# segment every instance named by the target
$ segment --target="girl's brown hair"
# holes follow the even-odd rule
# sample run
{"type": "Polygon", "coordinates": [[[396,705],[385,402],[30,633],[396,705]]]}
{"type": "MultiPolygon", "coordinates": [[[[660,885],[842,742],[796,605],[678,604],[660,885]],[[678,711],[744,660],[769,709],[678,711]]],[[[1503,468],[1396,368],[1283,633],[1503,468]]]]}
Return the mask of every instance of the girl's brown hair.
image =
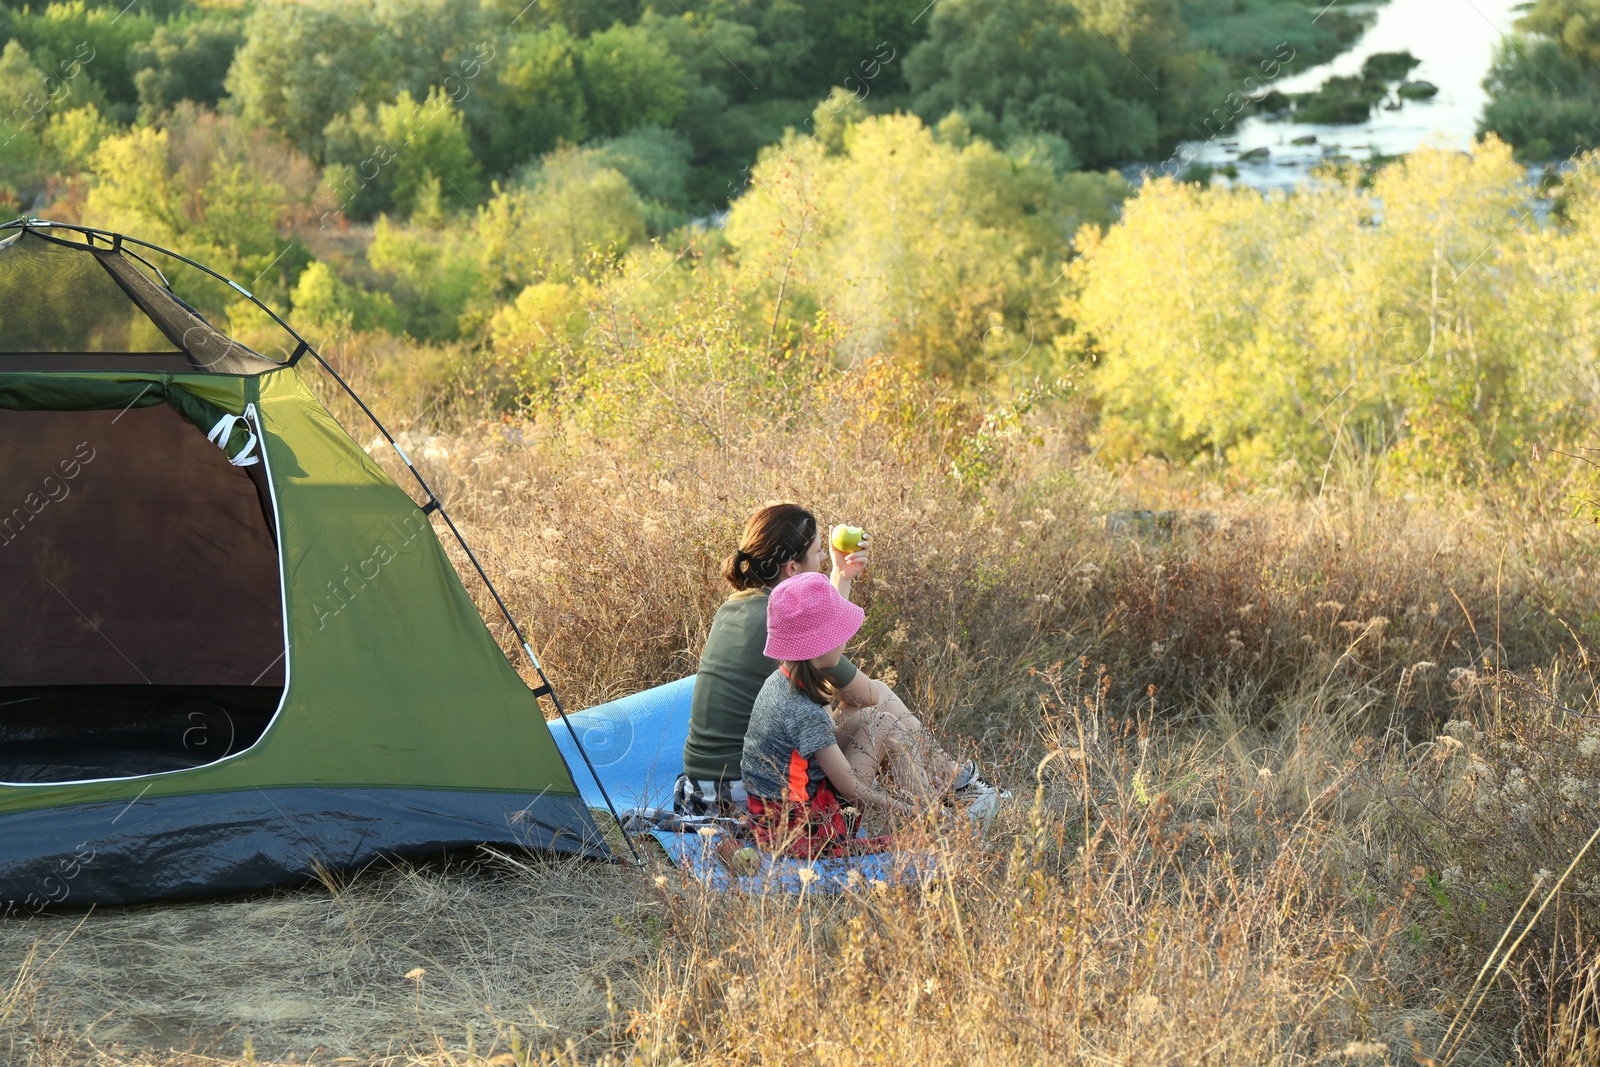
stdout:
{"type": "Polygon", "coordinates": [[[835,693],[834,687],[821,670],[808,660],[791,663],[788,668],[789,677],[793,687],[819,705],[829,705],[835,693]]]}
{"type": "Polygon", "coordinates": [[[766,505],[755,512],[748,520],[736,552],[724,561],[722,572],[727,581],[738,590],[772,587],[781,579],[783,565],[804,556],[817,534],[817,520],[811,512],[797,504],[781,502],[766,505]]]}

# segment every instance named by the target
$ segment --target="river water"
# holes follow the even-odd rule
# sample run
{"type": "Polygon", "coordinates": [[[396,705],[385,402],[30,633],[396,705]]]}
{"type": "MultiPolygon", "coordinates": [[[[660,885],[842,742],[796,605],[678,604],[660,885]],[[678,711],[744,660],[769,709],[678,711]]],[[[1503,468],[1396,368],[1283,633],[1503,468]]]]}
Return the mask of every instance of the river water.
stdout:
{"type": "Polygon", "coordinates": [[[1426,101],[1404,101],[1398,111],[1375,107],[1368,121],[1357,124],[1308,124],[1249,117],[1207,140],[1186,141],[1175,158],[1218,167],[1233,163],[1239,171],[1238,182],[1263,190],[1292,188],[1329,156],[1341,156],[1364,161],[1375,152],[1393,156],[1435,142],[1462,149],[1470,146],[1487,98],[1481,84],[1490,66],[1494,50],[1516,19],[1519,0],[1388,0],[1357,44],[1329,62],[1298,72],[1291,61],[1271,86],[1289,94],[1316,90],[1329,76],[1359,73],[1364,58],[1376,52],[1409,51],[1422,62],[1408,77],[1434,83],[1440,93],[1426,101]],[[1270,153],[1265,160],[1240,161],[1242,154],[1264,147],[1270,153]],[[1315,143],[1295,146],[1294,139],[1316,137],[1315,143]]]}

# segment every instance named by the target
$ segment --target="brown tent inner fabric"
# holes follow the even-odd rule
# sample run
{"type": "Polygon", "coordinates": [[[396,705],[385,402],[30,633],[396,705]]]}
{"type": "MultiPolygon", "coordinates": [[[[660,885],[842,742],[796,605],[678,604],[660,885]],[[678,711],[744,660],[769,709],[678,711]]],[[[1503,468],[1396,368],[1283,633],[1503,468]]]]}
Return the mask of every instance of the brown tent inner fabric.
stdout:
{"type": "Polygon", "coordinates": [[[113,411],[0,411],[0,686],[284,686],[285,652],[278,557],[255,481],[170,406],[113,411]]]}

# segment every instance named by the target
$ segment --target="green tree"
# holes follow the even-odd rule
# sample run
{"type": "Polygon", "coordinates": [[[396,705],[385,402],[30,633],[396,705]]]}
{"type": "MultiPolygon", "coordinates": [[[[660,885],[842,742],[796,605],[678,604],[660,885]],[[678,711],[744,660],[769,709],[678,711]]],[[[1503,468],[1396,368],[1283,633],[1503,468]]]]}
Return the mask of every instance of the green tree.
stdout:
{"type": "Polygon", "coordinates": [[[291,294],[294,323],[301,329],[335,332],[399,329],[400,318],[388,293],[371,293],[344,280],[333,266],[321,261],[312,261],[301,273],[291,294]]]}
{"type": "MultiPolygon", "coordinates": [[[[855,92],[866,86],[872,93],[891,95],[904,91],[903,71],[899,63],[928,30],[928,0],[810,0],[787,2],[728,3],[723,0],[679,0],[640,20],[678,23],[729,54],[720,71],[708,67],[705,77],[725,89],[734,104],[776,98],[817,100],[833,85],[843,85],[855,92]],[[734,51],[727,48],[734,29],[749,43],[734,51]],[[755,55],[739,55],[747,49],[755,55]]],[[[687,59],[693,50],[714,53],[705,44],[686,41],[672,43],[675,52],[687,59]]]]}
{"type": "Polygon", "coordinates": [[[803,329],[795,330],[785,350],[769,351],[766,346],[767,321],[751,304],[745,279],[711,261],[691,272],[672,269],[677,257],[666,249],[653,247],[634,250],[582,300],[588,314],[568,328],[583,330],[583,342],[566,361],[554,359],[566,353],[532,353],[532,374],[560,375],[557,400],[570,403],[575,423],[622,448],[630,443],[659,448],[662,441],[698,440],[719,443],[770,437],[773,428],[838,403],[837,376],[829,372],[827,352],[803,329]]]}
{"type": "Polygon", "coordinates": [[[82,0],[51,3],[41,11],[25,11],[13,19],[12,33],[32,52],[38,65],[52,76],[69,80],[88,79],[103,87],[106,98],[96,101],[91,93],[74,101],[74,105],[93,101],[120,117],[131,118],[138,98],[129,64],[130,52],[153,35],[159,24],[153,15],[102,6],[90,7],[82,0]],[[83,72],[71,79],[66,72],[78,67],[83,72]]]}
{"type": "MultiPolygon", "coordinates": [[[[653,234],[660,235],[682,224],[689,206],[688,184],[692,146],[682,133],[646,124],[620,136],[594,141],[576,150],[575,158],[596,169],[609,169],[622,175],[642,202],[648,229],[653,234]]],[[[528,173],[527,181],[537,181],[543,168],[543,161],[528,173]]]]}
{"type": "Polygon", "coordinates": [[[1542,226],[1526,212],[1522,173],[1506,145],[1489,138],[1468,158],[1449,151],[1425,149],[1380,172],[1368,190],[1354,177],[1286,197],[1264,198],[1249,190],[1206,189],[1165,179],[1145,184],[1120,223],[1103,236],[1085,230],[1069,272],[1071,298],[1062,312],[1081,332],[1061,344],[1065,353],[1097,357],[1092,382],[1102,410],[1101,445],[1114,458],[1154,453],[1182,461],[1202,459],[1259,474],[1284,466],[1315,479],[1337,447],[1461,478],[1524,457],[1532,441],[1569,439],[1598,396],[1592,384],[1596,264],[1591,193],[1581,192],[1570,230],[1542,226]]]}
{"type": "MultiPolygon", "coordinates": [[[[511,301],[529,287],[544,284],[558,287],[536,292],[577,291],[591,279],[607,275],[627,249],[645,239],[647,209],[625,178],[614,169],[598,166],[586,151],[568,145],[548,155],[524,187],[499,188],[468,225],[440,225],[436,207],[421,203],[410,225],[379,216],[366,257],[375,280],[372,292],[386,294],[394,310],[394,327],[421,340],[444,341],[481,336],[494,320],[498,331],[525,336],[530,307],[496,317],[497,305],[511,301]]],[[[322,316],[338,324],[338,314],[350,310],[353,329],[380,319],[371,311],[365,319],[349,292],[333,286],[328,278],[313,277],[305,295],[322,316]]]]}
{"type": "MultiPolygon", "coordinates": [[[[154,242],[180,250],[269,299],[281,299],[306,256],[293,236],[293,227],[308,221],[319,176],[309,162],[286,147],[242,126],[237,120],[182,103],[171,114],[165,128],[139,127],[103,139],[90,157],[91,185],[84,213],[85,223],[136,234],[154,242]]],[[[231,288],[193,271],[174,275],[174,282],[190,302],[208,310],[232,315],[245,310],[231,288]]]]}
{"type": "Polygon", "coordinates": [[[729,200],[744,185],[749,166],[762,146],[778,141],[786,127],[801,125],[811,105],[804,99],[787,99],[772,87],[772,72],[784,67],[786,60],[761,43],[757,27],[732,17],[732,13],[751,13],[742,8],[728,13],[729,17],[690,8],[682,12],[646,13],[640,24],[676,56],[685,71],[687,91],[681,112],[673,125],[688,137],[695,150],[686,190],[697,211],[706,211],[729,200]]]}
{"type": "Polygon", "coordinates": [[[155,242],[198,250],[190,256],[211,259],[213,267],[229,275],[243,274],[253,266],[265,267],[277,250],[276,231],[278,204],[286,198],[286,190],[268,176],[251,173],[241,161],[214,157],[202,168],[182,168],[168,130],[139,127],[101,142],[91,162],[97,180],[89,195],[87,215],[99,226],[147,235],[155,242]]]}
{"type": "Polygon", "coordinates": [[[566,281],[598,272],[629,247],[646,239],[648,211],[635,190],[619,171],[596,163],[592,155],[568,146],[547,155],[524,187],[499,191],[479,212],[474,231],[490,275],[499,278],[507,296],[536,281],[566,281]]]}
{"type": "Polygon", "coordinates": [[[258,7],[246,23],[245,39],[225,80],[231,106],[246,120],[274,130],[314,158],[321,159],[323,131],[333,119],[359,103],[377,103],[369,94],[381,94],[378,99],[393,98],[383,90],[399,77],[393,57],[379,43],[379,25],[370,5],[363,3],[337,3],[324,1],[284,7],[270,4],[258,7]]]}
{"type": "Polygon", "coordinates": [[[1600,0],[1536,0],[1518,22],[1518,28],[1557,41],[1564,53],[1585,64],[1600,65],[1600,0]]]}
{"type": "Polygon", "coordinates": [[[1480,132],[1493,132],[1517,146],[1525,155],[1543,161],[1600,145],[1600,4],[1593,0],[1536,0],[1516,24],[1518,32],[1500,44],[1484,84],[1490,98],[1480,125],[1480,132]]]}
{"type": "Polygon", "coordinates": [[[1600,144],[1600,69],[1568,51],[1558,40],[1518,34],[1499,45],[1485,85],[1490,97],[1480,124],[1480,132],[1494,132],[1537,160],[1549,160],[1600,144]]]}
{"type": "Polygon", "coordinates": [[[932,11],[929,37],[906,58],[906,74],[915,93],[915,111],[931,122],[956,109],[964,112],[978,133],[1003,142],[1023,134],[1048,133],[1064,138],[1087,166],[1100,166],[1123,159],[1147,157],[1178,136],[1200,101],[1224,99],[1220,62],[1187,50],[1183,25],[1171,0],[1110,0],[1081,4],[1068,0],[1023,0],[997,5],[977,0],[944,0],[932,11]]]}
{"type": "Polygon", "coordinates": [[[652,9],[639,20],[638,27],[677,58],[687,76],[692,101],[697,104],[711,102],[718,109],[771,95],[770,80],[771,52],[760,43],[756,27],[717,13],[691,10],[662,13],[652,9]]]}
{"type": "Polygon", "coordinates": [[[796,87],[802,95],[817,96],[828,86],[842,86],[851,91],[866,86],[869,96],[903,93],[907,86],[903,59],[924,36],[929,25],[927,0],[824,0],[812,6],[811,61],[803,72],[804,84],[796,87]]]}
{"type": "MultiPolygon", "coordinates": [[[[813,110],[808,132],[822,144],[829,155],[841,155],[846,149],[846,135],[851,127],[867,118],[869,113],[863,102],[857,95],[839,87],[834,87],[827,98],[813,110]]],[[[954,147],[964,147],[970,138],[954,147]]],[[[942,142],[949,143],[947,138],[941,137],[942,142]]]]}
{"type": "Polygon", "coordinates": [[[213,108],[224,94],[226,76],[243,38],[243,28],[240,22],[230,19],[204,19],[186,24],[158,27],[149,40],[129,48],[128,58],[138,98],[141,119],[147,123],[182,99],[213,108]]]}
{"type": "Polygon", "coordinates": [[[34,63],[28,51],[16,40],[10,40],[0,52],[0,190],[30,205],[44,186],[49,160],[42,138],[53,101],[47,78],[34,63]]]}
{"type": "Polygon", "coordinates": [[[531,6],[506,0],[507,17],[519,17],[524,24],[558,26],[575,36],[584,36],[617,23],[631,24],[639,20],[643,4],[638,0],[534,0],[531,6]]]}
{"type": "MultiPolygon", "coordinates": [[[[58,61],[53,74],[41,69],[31,54],[15,39],[0,49],[0,192],[10,193],[8,198],[30,205],[47,192],[53,175],[80,168],[84,159],[74,151],[83,145],[58,127],[52,134],[52,124],[67,115],[90,108],[99,117],[105,98],[103,89],[85,74],[85,62],[92,61],[94,51],[86,46],[82,54],[84,62],[74,59],[58,61]]],[[[82,118],[74,118],[68,125],[79,126],[82,118]]]]}
{"type": "Polygon", "coordinates": [[[578,42],[577,49],[589,127],[595,134],[616,135],[640,124],[671,125],[683,111],[688,99],[687,74],[680,60],[644,26],[615,25],[578,42]]]}
{"type": "Polygon", "coordinates": [[[509,41],[485,90],[493,100],[495,118],[491,120],[485,161],[493,170],[504,170],[544,154],[562,141],[577,142],[587,138],[586,103],[578,71],[576,40],[566,26],[559,25],[517,35],[509,41]]]}
{"type": "Polygon", "coordinates": [[[419,103],[404,89],[395,100],[372,109],[359,103],[350,114],[336,118],[324,132],[327,184],[347,214],[364,219],[392,209],[408,215],[417,208],[422,190],[434,181],[442,187],[440,194],[464,206],[472,206],[479,193],[478,168],[471,151],[463,119],[443,90],[435,88],[419,103]]]}
{"type": "Polygon", "coordinates": [[[310,0],[292,5],[268,4],[257,7],[245,24],[245,40],[226,79],[231,105],[246,120],[268,126],[314,159],[322,161],[324,129],[336,118],[364,103],[370,110],[408,91],[414,101],[425,99],[434,86],[443,89],[476,132],[485,129],[492,106],[481,89],[498,56],[501,27],[482,6],[443,0],[417,0],[411,3],[377,3],[372,0],[310,0]]]}
{"type": "Polygon", "coordinates": [[[583,283],[539,282],[526,286],[512,302],[498,309],[489,323],[489,336],[498,362],[516,366],[521,385],[527,393],[546,394],[571,373],[574,354],[589,323],[589,313],[583,302],[588,288],[583,283]]]}
{"type": "Polygon", "coordinates": [[[1048,295],[1074,230],[1085,223],[1108,224],[1127,186],[1116,175],[1061,175],[1045,157],[1008,155],[978,137],[960,147],[939,141],[915,116],[872,116],[843,129],[841,149],[832,153],[820,138],[793,136],[766,152],[755,170],[751,190],[732,204],[726,230],[743,270],[762,280],[773,304],[772,325],[816,307],[840,325],[840,355],[855,362],[883,351],[937,373],[967,380],[1010,377],[1034,367],[1057,327],[1054,300],[1048,295]]]}
{"type": "Polygon", "coordinates": [[[76,171],[87,169],[99,145],[107,138],[119,132],[119,128],[105,117],[93,103],[52,115],[43,133],[43,139],[57,165],[76,171]]]}
{"type": "Polygon", "coordinates": [[[470,231],[460,227],[408,226],[391,223],[387,217],[378,218],[366,256],[394,306],[399,327],[409,336],[428,341],[448,341],[477,331],[491,312],[482,265],[484,259],[470,231]]]}

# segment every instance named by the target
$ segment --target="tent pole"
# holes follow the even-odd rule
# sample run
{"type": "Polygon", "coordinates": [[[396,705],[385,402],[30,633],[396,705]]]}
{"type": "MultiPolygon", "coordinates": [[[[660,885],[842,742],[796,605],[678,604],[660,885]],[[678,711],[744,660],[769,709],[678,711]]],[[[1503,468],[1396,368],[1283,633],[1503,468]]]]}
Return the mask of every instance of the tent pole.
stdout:
{"type": "Polygon", "coordinates": [[[428,498],[424,511],[435,511],[440,515],[490,593],[539,677],[541,684],[535,695],[550,698],[600,792],[637,865],[643,866],[643,859],[607,790],[565,711],[538,659],[497,589],[439,499],[392,435],[357,393],[314,347],[296,334],[296,339],[335,380],[358,405],[394,449],[428,498]]]}

